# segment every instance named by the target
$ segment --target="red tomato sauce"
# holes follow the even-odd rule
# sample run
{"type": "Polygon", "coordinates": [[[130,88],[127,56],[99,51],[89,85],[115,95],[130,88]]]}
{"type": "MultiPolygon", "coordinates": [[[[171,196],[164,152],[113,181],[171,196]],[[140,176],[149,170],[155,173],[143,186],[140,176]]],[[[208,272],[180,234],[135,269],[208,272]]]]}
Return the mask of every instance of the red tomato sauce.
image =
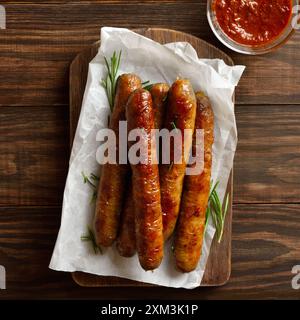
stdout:
{"type": "Polygon", "coordinates": [[[292,12],[292,0],[215,0],[213,8],[215,12],[217,20],[222,30],[233,40],[241,44],[250,45],[259,45],[264,44],[273,40],[281,34],[288,24],[290,20],[292,12]]]}

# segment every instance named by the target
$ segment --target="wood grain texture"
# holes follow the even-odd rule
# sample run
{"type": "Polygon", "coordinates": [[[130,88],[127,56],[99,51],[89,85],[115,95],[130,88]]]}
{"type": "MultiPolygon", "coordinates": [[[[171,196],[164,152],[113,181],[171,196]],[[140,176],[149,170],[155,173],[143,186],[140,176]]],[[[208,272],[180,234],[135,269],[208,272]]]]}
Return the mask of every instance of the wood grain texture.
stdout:
{"type": "Polygon", "coordinates": [[[6,107],[0,109],[0,206],[15,205],[56,205],[61,204],[68,163],[68,113],[66,108],[40,108],[30,107],[24,108],[6,107]]]}
{"type": "Polygon", "coordinates": [[[74,1],[58,0],[13,1],[1,0],[7,11],[7,30],[0,30],[0,250],[0,264],[6,266],[8,277],[8,290],[0,290],[0,298],[81,298],[92,299],[127,298],[189,299],[292,298],[299,299],[299,291],[291,288],[291,266],[300,263],[299,250],[299,144],[300,82],[300,31],[296,33],[283,48],[273,53],[257,57],[249,57],[233,53],[222,46],[213,35],[206,20],[206,1],[154,0],[141,1],[107,0],[74,1]],[[162,27],[181,30],[208,41],[228,53],[237,64],[245,64],[247,68],[238,86],[236,111],[239,134],[239,143],[235,161],[234,200],[232,275],[228,285],[218,288],[202,288],[194,290],[178,290],[162,288],[104,288],[80,288],[72,280],[69,274],[51,271],[47,268],[53,248],[60,222],[61,207],[41,207],[47,205],[60,206],[67,168],[68,146],[68,77],[69,65],[76,54],[99,39],[99,28],[105,25],[128,27],[162,27]],[[37,207],[13,207],[21,205],[32,205],[37,207]]]}
{"type": "MultiPolygon", "coordinates": [[[[213,241],[209,258],[207,263],[206,270],[201,285],[205,286],[220,285],[224,285],[229,279],[231,267],[231,231],[232,209],[232,174],[229,179],[227,191],[230,193],[230,202],[224,229],[223,240],[220,246],[217,241],[213,241]]],[[[70,143],[73,139],[74,135],[80,113],[87,75],[88,65],[91,60],[95,55],[100,44],[98,41],[88,49],[79,54],[73,61],[71,65],[70,72],[70,143]]],[[[188,41],[195,49],[199,57],[206,58],[218,58],[223,59],[228,65],[233,65],[233,61],[224,53],[206,42],[188,34],[176,31],[165,29],[137,29],[136,32],[151,39],[163,44],[178,41],[188,41]]],[[[79,284],[83,286],[97,286],[101,287],[106,286],[137,286],[145,286],[145,284],[137,284],[137,282],[127,280],[114,277],[101,277],[84,273],[73,273],[74,280],[79,284]]]]}
{"type": "Polygon", "coordinates": [[[219,43],[210,30],[206,17],[206,1],[177,1],[54,1],[49,3],[44,1],[4,1],[7,12],[7,30],[1,30],[0,45],[0,67],[3,71],[0,75],[0,105],[66,105],[68,88],[67,77],[69,64],[76,54],[99,39],[100,27],[107,25],[132,28],[141,27],[163,27],[188,32],[211,43],[216,45],[229,54],[237,64],[245,64],[247,68],[237,90],[237,103],[248,104],[300,104],[300,53],[298,49],[300,38],[300,31],[296,33],[283,48],[273,53],[263,56],[251,57],[238,54],[232,52],[219,43]],[[17,91],[22,87],[21,94],[17,91]]]}
{"type": "Polygon", "coordinates": [[[63,33],[57,32],[23,31],[0,30],[0,102],[0,106],[68,106],[68,86],[69,64],[79,51],[81,51],[85,46],[93,41],[97,37],[90,35],[79,37],[76,32],[67,32],[63,33]]]}
{"type": "MultiPolygon", "coordinates": [[[[0,205],[60,205],[67,171],[69,152],[69,125],[68,120],[69,114],[66,107],[59,108],[53,107],[1,107],[0,113],[0,205]]],[[[299,203],[300,195],[300,167],[299,163],[300,155],[300,129],[299,125],[300,117],[300,106],[296,105],[273,106],[263,105],[254,106],[238,105],[236,111],[239,139],[234,166],[234,203],[299,203]]]]}
{"type": "Polygon", "coordinates": [[[89,47],[75,57],[70,66],[69,79],[69,101],[70,105],[69,110],[69,118],[70,140],[70,148],[71,150],[74,138],[81,110],[82,102],[86,84],[87,79],[89,62],[94,58],[98,50],[99,46],[99,41],[93,45],[89,47]]]}
{"type": "Polygon", "coordinates": [[[98,288],[85,288],[77,286],[72,280],[69,273],[57,272],[48,269],[51,256],[60,222],[61,207],[36,207],[0,208],[0,263],[6,267],[7,275],[7,290],[0,290],[0,299],[18,298],[27,299],[55,298],[108,299],[152,299],[249,299],[253,298],[260,299],[299,299],[299,290],[292,289],[291,284],[292,277],[291,268],[300,261],[300,241],[299,237],[300,221],[300,205],[268,205],[260,204],[258,205],[234,205],[232,274],[228,283],[224,286],[217,288],[202,288],[191,290],[148,287],[150,288],[106,288],[102,290],[98,288]]]}
{"type": "Polygon", "coordinates": [[[251,202],[270,203],[300,203],[300,193],[300,106],[287,106],[271,105],[259,106],[237,106],[236,111],[237,123],[239,140],[234,165],[235,174],[234,187],[235,203],[251,202]]]}

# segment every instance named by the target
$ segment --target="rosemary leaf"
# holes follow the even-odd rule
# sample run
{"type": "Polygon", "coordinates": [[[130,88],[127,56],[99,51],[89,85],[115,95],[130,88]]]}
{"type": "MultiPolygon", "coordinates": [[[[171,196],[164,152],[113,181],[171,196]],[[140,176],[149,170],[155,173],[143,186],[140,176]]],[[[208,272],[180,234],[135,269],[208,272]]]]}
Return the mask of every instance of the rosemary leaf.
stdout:
{"type": "Polygon", "coordinates": [[[101,79],[101,84],[106,90],[107,88],[107,81],[103,79],[102,81],[101,79]]]}
{"type": "Polygon", "coordinates": [[[205,231],[207,226],[207,224],[210,216],[212,219],[212,221],[216,229],[216,233],[218,241],[218,243],[220,243],[222,239],[226,214],[228,210],[229,202],[229,194],[227,194],[225,199],[224,210],[219,197],[219,196],[217,192],[217,187],[220,183],[218,181],[212,188],[209,196],[207,210],[206,209],[206,214],[205,231]]]}
{"type": "Polygon", "coordinates": [[[216,214],[218,214],[220,210],[220,208],[218,204],[218,200],[217,202],[216,197],[217,197],[215,193],[216,192],[212,193],[211,198],[211,202],[210,200],[211,205],[214,209],[216,214]]]}
{"type": "Polygon", "coordinates": [[[148,91],[150,91],[152,89],[153,85],[154,84],[150,84],[142,87],[144,88],[144,89],[148,91]]]}
{"type": "Polygon", "coordinates": [[[205,225],[204,232],[205,235],[206,230],[209,220],[209,219],[211,216],[211,211],[210,206],[207,206],[206,215],[205,225]]]}
{"type": "Polygon", "coordinates": [[[228,193],[226,197],[224,209],[223,219],[224,221],[228,210],[229,200],[229,195],[228,193]]]}
{"type": "Polygon", "coordinates": [[[90,204],[94,203],[95,202],[97,198],[97,193],[95,189],[91,197],[90,204]]]}
{"type": "Polygon", "coordinates": [[[88,177],[83,173],[85,172],[81,172],[81,173],[83,177],[83,182],[86,183],[87,183],[88,179],[88,177]]]}
{"type": "Polygon", "coordinates": [[[213,223],[218,233],[219,226],[217,222],[217,219],[215,214],[214,213],[213,209],[211,209],[212,214],[211,215],[213,223]]]}
{"type": "Polygon", "coordinates": [[[83,181],[86,185],[86,183],[93,189],[93,193],[90,199],[90,204],[94,203],[96,201],[97,197],[97,185],[99,181],[99,177],[92,173],[91,172],[89,177],[83,172],[81,172],[81,173],[83,177],[83,181]]]}
{"type": "Polygon", "coordinates": [[[151,84],[149,80],[147,81],[142,82],[142,87],[146,90],[150,91],[152,89],[153,85],[154,84],[151,84]]]}
{"type": "Polygon", "coordinates": [[[90,175],[90,179],[92,179],[94,181],[98,181],[101,179],[99,177],[92,173],[90,175]]]}
{"type": "Polygon", "coordinates": [[[120,49],[117,62],[117,68],[116,68],[118,72],[119,66],[120,68],[121,55],[122,53],[120,49]]]}
{"type": "Polygon", "coordinates": [[[218,180],[214,186],[211,191],[210,196],[211,198],[212,192],[213,194],[216,189],[219,183],[219,182],[218,180]]]}
{"type": "Polygon", "coordinates": [[[222,210],[222,206],[220,202],[218,194],[217,195],[216,191],[214,191],[213,196],[216,203],[217,207],[221,214],[222,210]]]}
{"type": "Polygon", "coordinates": [[[102,249],[97,245],[94,234],[91,228],[88,226],[87,228],[88,230],[86,235],[82,235],[81,237],[81,241],[90,242],[92,242],[91,243],[93,247],[94,252],[96,255],[99,251],[102,255],[102,249]]]}
{"type": "Polygon", "coordinates": [[[114,51],[112,57],[108,60],[105,56],[104,59],[107,70],[107,75],[106,79],[102,79],[101,84],[105,89],[111,110],[112,111],[113,110],[114,102],[116,91],[118,72],[120,66],[121,56],[121,50],[118,54],[114,51]]]}
{"type": "Polygon", "coordinates": [[[88,177],[86,176],[84,172],[81,172],[81,173],[83,177],[83,181],[85,185],[86,183],[90,185],[92,188],[97,189],[96,185],[92,183],[88,177]]]}
{"type": "Polygon", "coordinates": [[[173,121],[170,123],[173,129],[177,129],[176,125],[174,121],[173,121]]]}

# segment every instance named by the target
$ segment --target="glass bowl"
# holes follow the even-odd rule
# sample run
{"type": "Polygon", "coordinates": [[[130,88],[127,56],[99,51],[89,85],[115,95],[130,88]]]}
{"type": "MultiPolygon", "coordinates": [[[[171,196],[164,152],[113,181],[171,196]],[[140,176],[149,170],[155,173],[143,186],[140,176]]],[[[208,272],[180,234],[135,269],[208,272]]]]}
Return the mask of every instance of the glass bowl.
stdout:
{"type": "MultiPolygon", "coordinates": [[[[207,16],[209,24],[216,37],[226,46],[232,50],[241,53],[251,55],[255,55],[264,54],[275,50],[280,47],[288,40],[295,30],[292,25],[293,20],[298,13],[293,11],[289,22],[283,31],[281,32],[279,36],[268,42],[264,44],[254,45],[249,45],[241,44],[235,41],[228,36],[221,28],[217,20],[213,7],[215,0],[207,0],[207,16]]],[[[292,0],[292,8],[299,4],[299,0],[292,0]]]]}

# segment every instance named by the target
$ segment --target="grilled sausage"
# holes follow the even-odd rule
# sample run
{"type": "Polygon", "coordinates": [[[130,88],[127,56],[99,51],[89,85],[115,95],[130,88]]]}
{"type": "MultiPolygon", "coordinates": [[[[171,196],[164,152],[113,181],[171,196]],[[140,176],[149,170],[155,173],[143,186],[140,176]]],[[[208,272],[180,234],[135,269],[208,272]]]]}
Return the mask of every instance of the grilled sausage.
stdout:
{"type": "MultiPolygon", "coordinates": [[[[129,257],[133,256],[136,250],[136,246],[135,231],[134,232],[135,225],[134,221],[135,219],[132,190],[131,177],[130,182],[128,188],[129,190],[127,194],[124,206],[121,213],[121,222],[120,229],[117,241],[117,249],[120,255],[125,257],[129,257]]],[[[152,98],[153,104],[154,116],[155,128],[160,129],[162,125],[166,102],[167,95],[169,90],[169,86],[165,83],[157,83],[151,87],[150,91],[152,98]]]]}
{"type": "Polygon", "coordinates": [[[126,257],[130,257],[134,255],[136,251],[135,221],[134,223],[134,219],[135,219],[133,191],[132,180],[131,175],[129,179],[128,189],[125,202],[121,212],[121,220],[120,229],[117,240],[117,249],[120,255],[126,257]]]}
{"type": "MultiPolygon", "coordinates": [[[[132,172],[132,178],[135,212],[136,245],[140,263],[145,270],[153,270],[159,266],[163,257],[162,211],[161,213],[160,194],[159,175],[158,166],[155,161],[156,153],[156,143],[151,131],[154,127],[154,117],[151,94],[147,91],[143,89],[138,89],[129,98],[126,109],[126,116],[128,123],[128,131],[138,128],[143,130],[144,134],[139,142],[146,148],[148,157],[146,163],[131,164],[132,172]]],[[[129,146],[132,146],[133,142],[129,142],[129,146]]]]}
{"type": "Polygon", "coordinates": [[[141,81],[139,77],[133,74],[122,74],[117,81],[117,88],[115,97],[114,108],[111,117],[109,128],[115,132],[117,145],[116,146],[117,164],[110,164],[108,163],[103,165],[100,180],[97,197],[94,225],[96,240],[97,244],[101,246],[111,246],[117,236],[119,217],[126,187],[126,179],[129,169],[129,165],[120,165],[118,161],[119,145],[118,147],[119,135],[119,121],[125,120],[125,109],[128,98],[133,91],[141,87],[141,81]]]}
{"type": "MultiPolygon", "coordinates": [[[[200,257],[204,233],[206,213],[210,189],[212,157],[212,146],[214,138],[213,134],[214,126],[214,118],[212,109],[208,98],[200,92],[196,93],[197,103],[197,109],[195,125],[195,129],[204,129],[204,167],[202,172],[197,175],[186,175],[184,183],[184,189],[182,197],[180,214],[178,224],[176,229],[175,244],[175,256],[177,267],[184,272],[190,272],[196,268],[200,257]]],[[[196,154],[196,138],[194,132],[193,141],[193,154],[196,154]]]]}
{"type": "Polygon", "coordinates": [[[161,201],[163,216],[163,227],[164,239],[167,240],[173,233],[176,223],[180,207],[180,202],[187,160],[185,155],[189,154],[192,144],[192,133],[188,136],[184,134],[184,129],[190,129],[193,134],[194,129],[196,110],[196,100],[194,92],[189,80],[184,79],[176,80],[169,91],[168,100],[168,106],[164,123],[164,127],[171,130],[175,127],[182,136],[182,144],[173,143],[173,148],[171,144],[170,159],[171,163],[161,165],[160,169],[161,201]],[[174,157],[175,151],[181,155],[180,163],[174,163],[174,157]]]}
{"type": "Polygon", "coordinates": [[[168,93],[169,89],[169,85],[165,83],[158,83],[151,86],[150,92],[152,97],[153,103],[154,116],[155,124],[155,128],[159,129],[162,128],[163,120],[164,120],[165,108],[168,93]]]}

